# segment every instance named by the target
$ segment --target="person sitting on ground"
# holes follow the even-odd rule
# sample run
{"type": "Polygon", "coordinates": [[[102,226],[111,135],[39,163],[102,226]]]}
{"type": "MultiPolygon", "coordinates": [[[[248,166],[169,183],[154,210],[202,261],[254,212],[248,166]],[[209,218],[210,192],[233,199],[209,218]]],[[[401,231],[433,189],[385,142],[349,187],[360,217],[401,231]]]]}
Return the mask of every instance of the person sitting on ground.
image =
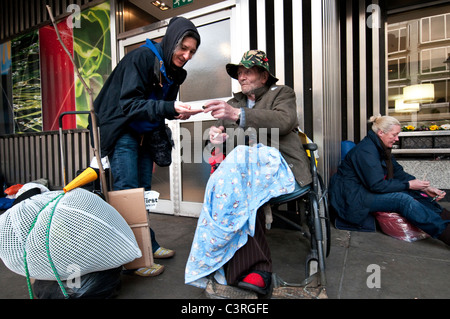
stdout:
{"type": "MultiPolygon", "coordinates": [[[[268,187],[274,187],[277,182],[281,184],[290,173],[292,177],[292,191],[296,187],[304,187],[310,184],[312,180],[307,156],[297,132],[298,124],[295,92],[290,87],[274,84],[279,80],[270,73],[268,59],[264,51],[250,50],[244,54],[239,64],[226,64],[226,71],[233,78],[238,80],[242,91],[236,94],[229,102],[215,100],[206,102],[204,112],[211,112],[212,116],[218,120],[215,126],[211,127],[209,133],[210,141],[214,146],[219,146],[225,143],[229,152],[227,139],[231,140],[241,132],[250,128],[257,134],[257,141],[265,141],[266,145],[280,144],[270,149],[261,147],[255,152],[260,152],[260,158],[272,158],[263,164],[274,168],[272,171],[279,175],[279,181],[275,178],[268,187]],[[226,133],[231,131],[237,133],[232,137],[226,133]],[[275,130],[278,134],[271,134],[275,130]]],[[[264,295],[270,292],[272,265],[270,250],[265,237],[265,215],[261,207],[257,207],[253,236],[248,236],[244,245],[236,250],[236,247],[229,247],[234,252],[227,256],[232,258],[223,266],[226,271],[226,283],[257,292],[264,295]]],[[[248,205],[255,205],[256,198],[255,189],[257,185],[251,184],[249,175],[246,170],[251,168],[244,167],[243,172],[236,177],[240,186],[245,178],[245,185],[253,185],[242,189],[247,199],[251,196],[253,202],[248,205]]],[[[187,283],[198,274],[196,265],[204,265],[206,260],[199,255],[200,260],[195,260],[199,264],[194,265],[195,256],[192,255],[196,247],[195,241],[186,270],[187,283]]],[[[223,183],[219,180],[219,185],[209,193],[208,186],[205,196],[220,197],[219,188],[223,183]]],[[[224,178],[231,178],[230,174],[236,171],[237,165],[229,170],[224,178]]],[[[234,216],[232,221],[227,220],[229,226],[237,223],[239,216],[234,216]]],[[[217,170],[228,164],[227,159],[231,154],[230,152],[217,170]]],[[[223,261],[224,256],[214,251],[217,260],[223,261]]],[[[253,152],[241,149],[237,146],[232,152],[253,152]]],[[[199,220],[200,225],[209,218],[201,216],[199,220]]],[[[220,225],[212,233],[223,230],[220,225]]],[[[221,215],[217,218],[217,223],[222,222],[219,218],[226,218],[221,215]]],[[[231,209],[243,204],[236,202],[231,209]]],[[[219,243],[219,249],[227,250],[219,243]]],[[[217,171],[211,176],[210,181],[214,178],[217,171]]],[[[218,212],[210,209],[214,215],[218,212]]],[[[211,274],[213,269],[207,269],[211,274]]],[[[213,236],[212,241],[218,239],[213,236]]],[[[232,214],[227,211],[223,214],[232,214]]],[[[236,192],[237,186],[232,195],[236,192]]],[[[219,203],[220,208],[224,207],[219,203]]]]}
{"type": "Polygon", "coordinates": [[[333,175],[330,181],[329,192],[330,203],[340,218],[349,223],[356,225],[363,225],[369,214],[377,212],[395,212],[401,215],[413,225],[421,229],[432,237],[439,239],[450,246],[450,212],[440,206],[437,202],[447,194],[443,191],[431,186],[429,181],[420,180],[404,171],[402,166],[397,162],[391,152],[394,143],[398,141],[401,128],[399,121],[395,117],[377,115],[371,117],[369,121],[372,125],[372,129],[363,140],[350,150],[338,168],[337,173],[333,175]]]}

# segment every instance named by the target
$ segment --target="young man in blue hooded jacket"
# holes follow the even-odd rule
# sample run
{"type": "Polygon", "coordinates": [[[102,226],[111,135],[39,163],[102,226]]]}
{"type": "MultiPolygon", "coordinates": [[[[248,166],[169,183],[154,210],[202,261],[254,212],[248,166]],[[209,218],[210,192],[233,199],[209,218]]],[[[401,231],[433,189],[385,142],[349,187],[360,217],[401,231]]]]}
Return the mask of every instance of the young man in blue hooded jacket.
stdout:
{"type": "MultiPolygon", "coordinates": [[[[160,44],[148,39],[146,44],[128,53],[118,64],[110,75],[94,103],[100,134],[101,157],[109,156],[113,182],[113,190],[119,190],[137,188],[151,189],[151,184],[154,156],[150,151],[149,144],[151,133],[165,126],[165,119],[171,120],[176,119],[187,120],[191,115],[198,114],[202,110],[192,110],[190,106],[176,100],[180,86],[186,78],[187,72],[183,68],[196,52],[200,44],[200,36],[193,23],[183,17],[176,17],[171,19],[164,37],[160,44]]],[[[174,251],[160,247],[156,240],[153,230],[151,232],[153,253],[155,258],[168,258],[174,256],[174,251]]],[[[134,272],[142,276],[156,276],[164,270],[163,266],[155,263],[153,267],[139,269],[134,272]]],[[[169,141],[171,136],[165,136],[169,141]]]]}

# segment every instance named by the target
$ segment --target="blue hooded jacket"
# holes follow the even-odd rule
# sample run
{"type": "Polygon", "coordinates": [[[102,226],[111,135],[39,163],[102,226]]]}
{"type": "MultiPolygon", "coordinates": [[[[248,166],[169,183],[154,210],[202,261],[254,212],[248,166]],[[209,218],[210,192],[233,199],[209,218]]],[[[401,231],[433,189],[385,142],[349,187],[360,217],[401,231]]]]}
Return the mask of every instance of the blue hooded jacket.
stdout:
{"type": "MultiPolygon", "coordinates": [[[[172,56],[178,42],[186,32],[192,31],[197,40],[197,48],[200,44],[200,36],[193,23],[183,17],[176,17],[171,19],[165,36],[160,44],[154,43],[164,62],[168,76],[172,82],[168,90],[163,92],[160,82],[160,61],[148,47],[140,47],[125,55],[110,75],[94,102],[94,107],[100,132],[101,157],[107,156],[113,151],[117,139],[125,132],[131,130],[130,123],[137,121],[162,122],[166,119],[172,120],[178,115],[174,107],[174,102],[177,97],[180,85],[184,82],[187,74],[185,70],[172,65],[172,56]]],[[[164,76],[161,81],[165,81],[164,76]]]]}

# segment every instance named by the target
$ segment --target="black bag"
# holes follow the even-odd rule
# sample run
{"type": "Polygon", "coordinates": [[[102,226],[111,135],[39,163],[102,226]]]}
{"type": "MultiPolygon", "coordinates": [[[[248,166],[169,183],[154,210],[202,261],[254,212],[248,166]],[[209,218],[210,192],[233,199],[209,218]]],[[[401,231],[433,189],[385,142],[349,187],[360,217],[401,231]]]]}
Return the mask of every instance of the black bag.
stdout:
{"type": "MultiPolygon", "coordinates": [[[[120,267],[103,271],[95,272],[83,275],[80,279],[80,287],[69,287],[66,281],[62,282],[67,294],[67,299],[110,299],[118,296],[121,286],[121,275],[122,267],[120,267]]],[[[57,281],[36,280],[33,286],[35,296],[39,299],[64,299],[65,297],[57,281]]]]}
{"type": "Polygon", "coordinates": [[[174,142],[172,138],[172,132],[168,126],[165,125],[148,133],[147,144],[152,155],[153,160],[158,166],[163,167],[170,166],[172,162],[172,149],[174,146],[174,142]]]}

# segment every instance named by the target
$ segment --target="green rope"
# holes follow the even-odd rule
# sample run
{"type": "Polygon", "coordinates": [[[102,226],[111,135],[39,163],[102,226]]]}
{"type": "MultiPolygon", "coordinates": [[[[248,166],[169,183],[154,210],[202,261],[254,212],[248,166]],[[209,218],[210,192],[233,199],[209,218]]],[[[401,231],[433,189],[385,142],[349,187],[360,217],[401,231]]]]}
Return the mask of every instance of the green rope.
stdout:
{"type": "Polygon", "coordinates": [[[55,266],[52,260],[50,253],[49,246],[49,242],[50,228],[53,216],[57,205],[62,198],[63,192],[60,196],[52,210],[47,226],[46,235],[46,249],[49,262],[54,274],[57,281],[62,291],[62,292],[66,299],[69,297],[62,282],[55,266]]]}
{"type": "MultiPolygon", "coordinates": [[[[28,289],[30,299],[33,299],[33,293],[32,288],[28,266],[27,259],[26,244],[28,237],[33,229],[40,214],[47,207],[54,201],[56,200],[60,200],[64,194],[65,193],[62,193],[47,203],[38,213],[33,221],[29,230],[26,237],[24,245],[24,255],[23,253],[25,271],[28,289]]],[[[50,220],[49,224],[51,222],[51,218],[50,220]]],[[[54,211],[56,204],[53,210],[54,211]]],[[[64,290],[63,294],[66,291],[64,290]]],[[[49,254],[48,252],[47,255],[49,254]]]]}

